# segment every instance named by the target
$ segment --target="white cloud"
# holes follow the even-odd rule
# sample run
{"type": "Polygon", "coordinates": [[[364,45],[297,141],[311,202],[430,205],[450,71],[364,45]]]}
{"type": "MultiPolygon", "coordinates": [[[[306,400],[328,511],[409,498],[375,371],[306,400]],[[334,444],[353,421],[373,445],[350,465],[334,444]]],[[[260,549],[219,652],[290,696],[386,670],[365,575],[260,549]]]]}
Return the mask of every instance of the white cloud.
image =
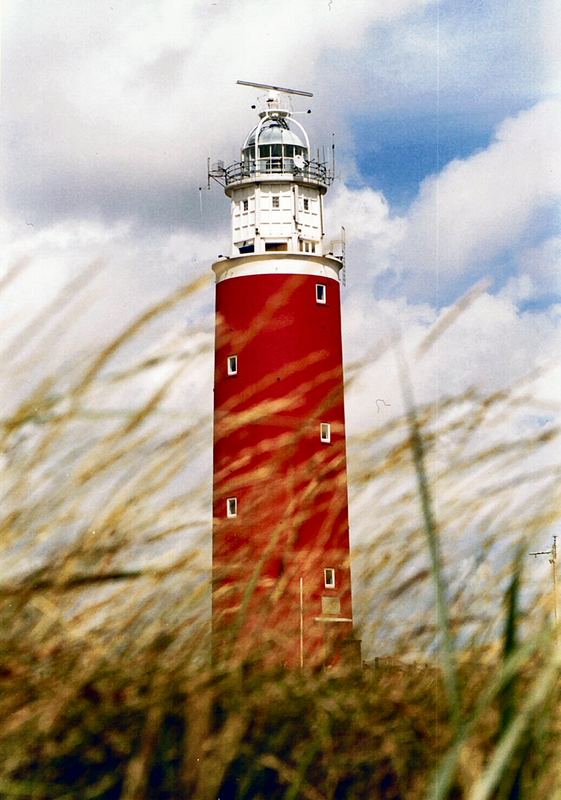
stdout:
{"type": "Polygon", "coordinates": [[[349,294],[344,306],[345,359],[348,366],[359,360],[363,365],[351,383],[346,400],[349,431],[358,433],[404,412],[403,395],[397,367],[396,348],[391,342],[399,339],[414,389],[416,403],[432,403],[445,396],[460,395],[472,387],[484,393],[510,387],[539,367],[545,371],[532,388],[535,398],[551,404],[554,397],[554,389],[561,350],[561,318],[555,307],[536,313],[520,313],[508,297],[483,293],[444,331],[426,355],[420,356],[418,348],[429,331],[449,310],[444,308],[438,313],[428,305],[407,303],[403,298],[395,300],[377,300],[358,290],[349,294]],[[383,399],[388,405],[379,409],[375,399],[383,399]]]}
{"type": "Polygon", "coordinates": [[[347,240],[349,244],[348,259],[353,283],[371,283],[373,278],[391,267],[390,258],[403,233],[403,221],[399,218],[391,216],[390,208],[383,194],[370,188],[352,189],[340,184],[336,184],[326,203],[326,217],[328,229],[328,240],[341,238],[340,226],[344,227],[347,240]]]}
{"type": "Polygon", "coordinates": [[[521,250],[518,256],[518,267],[521,274],[528,274],[534,284],[534,295],[540,296],[550,293],[561,295],[561,236],[553,236],[542,242],[537,246],[521,250]]]}
{"type": "Polygon", "coordinates": [[[414,272],[428,271],[434,281],[437,275],[445,283],[453,280],[465,271],[487,264],[500,253],[518,244],[537,214],[561,198],[561,164],[559,145],[561,138],[561,105],[554,101],[545,101],[500,124],[493,143],[486,149],[463,160],[454,160],[445,167],[439,175],[428,178],[422,183],[418,197],[408,211],[404,239],[395,254],[396,259],[414,272]]]}
{"type": "Polygon", "coordinates": [[[349,244],[349,274],[358,275],[358,281],[366,281],[390,269],[401,278],[398,284],[387,279],[387,289],[406,291],[409,296],[425,297],[438,286],[449,297],[456,281],[489,273],[493,260],[505,253],[518,251],[519,271],[530,276],[512,283],[507,291],[519,299],[559,289],[559,237],[553,236],[538,246],[529,248],[523,243],[542,212],[549,212],[561,198],[561,104],[549,99],[503,122],[489,147],[465,159],[452,161],[438,174],[424,180],[416,199],[401,217],[393,215],[383,195],[369,188],[353,189],[339,187],[330,195],[328,212],[332,231],[338,222],[347,227],[349,244]]]}
{"type": "MultiPolygon", "coordinates": [[[[0,228],[0,237],[5,267],[0,282],[15,273],[2,289],[0,323],[2,346],[2,404],[5,409],[17,402],[28,388],[46,375],[59,373],[64,365],[73,366],[85,354],[91,354],[123,330],[141,312],[179,287],[208,274],[208,287],[190,298],[188,317],[167,317],[163,329],[151,332],[156,343],[177,326],[184,332],[191,331],[205,319],[208,328],[213,299],[210,265],[216,256],[216,243],[208,236],[177,231],[144,234],[138,227],[123,223],[110,226],[79,220],[62,222],[37,230],[3,219],[0,228]]],[[[131,358],[137,358],[145,343],[138,343],[131,358]]]]}
{"type": "Polygon", "coordinates": [[[64,210],[89,198],[91,204],[110,209],[114,196],[126,207],[126,194],[163,191],[162,184],[178,188],[200,184],[205,178],[206,156],[236,158],[245,131],[253,122],[248,108],[256,93],[234,86],[236,78],[270,81],[321,91],[329,76],[316,73],[319,55],[327,48],[351,48],[359,46],[369,28],[429,4],[434,0],[399,0],[391,4],[381,1],[351,3],[288,0],[282,4],[249,0],[233,3],[203,4],[173,0],[130,2],[102,2],[86,5],[65,0],[49,6],[32,0],[24,5],[13,1],[5,3],[3,92],[5,164],[10,191],[29,202],[59,204],[64,210]],[[240,141],[231,138],[238,129],[240,141]]]}

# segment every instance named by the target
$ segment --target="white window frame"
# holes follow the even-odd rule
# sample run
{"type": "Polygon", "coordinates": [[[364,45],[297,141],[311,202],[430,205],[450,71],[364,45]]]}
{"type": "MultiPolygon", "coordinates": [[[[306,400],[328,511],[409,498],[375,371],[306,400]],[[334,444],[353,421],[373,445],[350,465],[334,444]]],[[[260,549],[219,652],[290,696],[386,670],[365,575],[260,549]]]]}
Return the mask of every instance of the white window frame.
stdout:
{"type": "Polygon", "coordinates": [[[249,210],[249,201],[248,199],[244,199],[242,202],[242,210],[245,212],[249,210]]]}
{"type": "Polygon", "coordinates": [[[335,568],[324,568],[324,587],[327,589],[336,589],[336,572],[335,568]]]}
{"type": "Polygon", "coordinates": [[[308,211],[309,209],[309,198],[304,198],[303,201],[303,209],[304,211],[308,211]]]}
{"type": "Polygon", "coordinates": [[[226,499],[226,510],[227,518],[233,518],[237,517],[238,511],[238,504],[237,497],[230,497],[226,499]]]}
{"type": "Polygon", "coordinates": [[[227,374],[230,376],[237,375],[238,371],[238,359],[237,355],[231,355],[227,357],[227,374]]]}
{"type": "Polygon", "coordinates": [[[321,304],[326,304],[327,291],[327,287],[325,284],[317,283],[316,286],[316,303],[321,304]]]}
{"type": "Polygon", "coordinates": [[[331,443],[331,423],[321,422],[320,425],[320,441],[323,443],[331,443]]]}
{"type": "Polygon", "coordinates": [[[272,195],[272,208],[280,208],[280,195],[272,195]]]}

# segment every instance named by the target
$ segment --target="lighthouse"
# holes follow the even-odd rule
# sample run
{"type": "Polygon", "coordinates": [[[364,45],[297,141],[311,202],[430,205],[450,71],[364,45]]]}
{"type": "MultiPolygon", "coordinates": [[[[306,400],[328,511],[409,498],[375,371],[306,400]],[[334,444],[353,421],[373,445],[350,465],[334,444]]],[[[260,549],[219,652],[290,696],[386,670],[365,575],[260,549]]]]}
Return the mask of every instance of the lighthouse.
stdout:
{"type": "Polygon", "coordinates": [[[267,90],[256,123],[243,142],[239,161],[225,167],[220,161],[208,174],[222,185],[231,205],[231,251],[212,264],[216,280],[213,475],[212,636],[214,661],[234,660],[255,661],[266,665],[307,668],[344,663],[360,657],[353,630],[348,512],[340,290],[343,261],[330,253],[324,237],[324,197],[333,176],[324,162],[313,158],[307,133],[292,109],[292,96],[312,94],[261,84],[244,84],[267,90]]]}

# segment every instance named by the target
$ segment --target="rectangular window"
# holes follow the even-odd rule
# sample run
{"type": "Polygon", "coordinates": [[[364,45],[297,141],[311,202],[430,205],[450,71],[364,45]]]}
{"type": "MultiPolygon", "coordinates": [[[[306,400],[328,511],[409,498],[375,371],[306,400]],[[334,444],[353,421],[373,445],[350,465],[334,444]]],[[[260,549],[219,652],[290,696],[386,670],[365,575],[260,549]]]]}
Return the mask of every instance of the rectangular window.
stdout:
{"type": "Polygon", "coordinates": [[[274,251],[288,251],[288,244],[285,242],[265,242],[265,251],[269,252],[274,251]]]}
{"type": "Polygon", "coordinates": [[[309,210],[309,200],[308,198],[304,198],[303,202],[303,206],[305,211],[309,210]]]}
{"type": "Polygon", "coordinates": [[[228,357],[227,362],[227,369],[228,375],[236,375],[238,370],[238,359],[237,355],[233,355],[228,357]]]}
{"type": "Polygon", "coordinates": [[[320,438],[321,442],[326,443],[330,443],[331,439],[331,427],[330,423],[320,423],[320,438]]]}
{"type": "Polygon", "coordinates": [[[272,195],[272,207],[275,208],[279,208],[280,206],[280,198],[278,195],[274,195],[273,197],[272,195]]]}
{"type": "Polygon", "coordinates": [[[226,499],[227,513],[227,518],[233,518],[237,516],[237,497],[231,497],[226,499]]]}
{"type": "Polygon", "coordinates": [[[322,284],[316,284],[316,302],[319,304],[326,304],[326,285],[322,284]]]}
{"type": "Polygon", "coordinates": [[[333,589],[336,587],[335,568],[325,568],[324,571],[324,584],[325,588],[333,589]]]}
{"type": "Polygon", "coordinates": [[[248,200],[246,199],[244,200],[243,201],[243,211],[248,211],[248,200]]]}

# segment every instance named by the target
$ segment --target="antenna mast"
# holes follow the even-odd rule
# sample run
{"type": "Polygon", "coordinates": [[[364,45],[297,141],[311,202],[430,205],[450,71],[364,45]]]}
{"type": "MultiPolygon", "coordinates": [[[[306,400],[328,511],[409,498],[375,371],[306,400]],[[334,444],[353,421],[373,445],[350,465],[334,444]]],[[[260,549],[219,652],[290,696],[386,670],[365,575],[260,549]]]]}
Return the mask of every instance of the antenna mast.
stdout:
{"type": "Polygon", "coordinates": [[[544,551],[538,551],[530,552],[529,555],[536,557],[540,555],[545,555],[550,556],[549,561],[552,567],[553,596],[554,618],[557,627],[558,621],[558,608],[557,585],[557,569],[556,565],[557,561],[557,536],[554,534],[551,549],[544,551]]]}

